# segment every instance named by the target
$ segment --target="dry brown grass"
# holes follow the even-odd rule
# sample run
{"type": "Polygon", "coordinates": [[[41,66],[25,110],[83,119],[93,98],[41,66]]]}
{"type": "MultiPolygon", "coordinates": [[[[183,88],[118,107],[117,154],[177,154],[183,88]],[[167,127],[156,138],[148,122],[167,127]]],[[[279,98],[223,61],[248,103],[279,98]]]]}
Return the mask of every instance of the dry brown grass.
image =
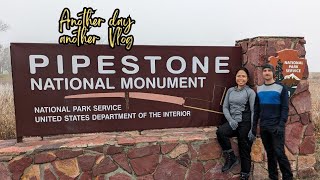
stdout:
{"type": "Polygon", "coordinates": [[[320,135],[320,73],[310,73],[309,82],[309,89],[311,94],[312,102],[312,119],[315,125],[316,134],[320,135]]]}
{"type": "Polygon", "coordinates": [[[5,84],[1,84],[0,82],[0,139],[11,139],[16,137],[15,122],[14,106],[12,85],[7,83],[5,84]]]}

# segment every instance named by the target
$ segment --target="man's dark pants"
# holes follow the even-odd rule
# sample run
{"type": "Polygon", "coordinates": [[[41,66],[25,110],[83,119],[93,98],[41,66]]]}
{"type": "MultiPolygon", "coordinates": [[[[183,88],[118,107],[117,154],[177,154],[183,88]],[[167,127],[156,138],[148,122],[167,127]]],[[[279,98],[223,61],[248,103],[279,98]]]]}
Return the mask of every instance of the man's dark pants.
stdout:
{"type": "Polygon", "coordinates": [[[284,150],[284,131],[283,131],[279,133],[276,132],[274,127],[261,127],[260,133],[263,144],[265,149],[267,153],[269,178],[273,180],[278,178],[277,161],[279,164],[280,168],[284,180],[291,180],[293,177],[291,170],[290,164],[284,150]]]}
{"type": "Polygon", "coordinates": [[[217,138],[221,147],[223,151],[231,150],[232,149],[231,145],[230,140],[229,138],[233,137],[237,137],[238,139],[238,146],[241,163],[241,172],[248,173],[250,173],[251,163],[251,157],[250,155],[252,142],[248,139],[248,134],[251,128],[251,122],[249,121],[243,121],[245,122],[240,122],[237,129],[233,131],[228,122],[220,126],[217,131],[217,138]]]}

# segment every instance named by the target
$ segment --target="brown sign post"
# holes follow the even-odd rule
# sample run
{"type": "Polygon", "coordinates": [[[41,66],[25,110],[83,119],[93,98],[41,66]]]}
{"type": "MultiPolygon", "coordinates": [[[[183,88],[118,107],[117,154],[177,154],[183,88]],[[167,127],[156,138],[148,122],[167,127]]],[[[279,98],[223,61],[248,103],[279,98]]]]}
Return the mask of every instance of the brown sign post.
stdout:
{"type": "Polygon", "coordinates": [[[135,130],[181,127],[190,127],[216,125],[221,124],[223,118],[221,106],[226,89],[234,84],[234,73],[241,65],[241,47],[175,46],[134,46],[129,52],[122,48],[112,49],[106,45],[84,46],[78,47],[71,45],[12,43],[11,51],[16,121],[17,137],[20,142],[23,136],[41,136],[61,134],[135,130]]]}

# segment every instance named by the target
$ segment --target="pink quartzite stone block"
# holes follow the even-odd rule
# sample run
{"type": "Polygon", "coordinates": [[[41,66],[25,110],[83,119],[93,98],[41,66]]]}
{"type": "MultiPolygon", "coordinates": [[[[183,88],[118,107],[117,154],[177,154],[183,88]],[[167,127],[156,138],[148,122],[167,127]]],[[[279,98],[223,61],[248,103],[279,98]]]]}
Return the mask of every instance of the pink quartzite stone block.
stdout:
{"type": "Polygon", "coordinates": [[[169,157],[173,159],[181,155],[182,154],[186,153],[187,151],[188,153],[188,145],[186,144],[180,144],[176,147],[175,148],[175,149],[170,152],[169,157]]]}
{"type": "Polygon", "coordinates": [[[267,47],[267,53],[266,51],[267,55],[276,57],[278,55],[277,52],[276,48],[272,46],[271,47],[267,47]]]}
{"type": "Polygon", "coordinates": [[[154,155],[154,154],[152,155],[143,157],[130,160],[131,167],[132,167],[134,171],[137,175],[138,176],[146,175],[148,174],[152,174],[155,170],[157,166],[159,163],[159,155],[154,155]]]}
{"type": "Polygon", "coordinates": [[[119,173],[116,174],[109,177],[109,180],[131,180],[133,179],[129,176],[125,174],[119,173]]]}
{"type": "Polygon", "coordinates": [[[301,119],[301,123],[304,125],[311,123],[310,122],[309,113],[304,113],[300,115],[301,119]]]}
{"type": "Polygon", "coordinates": [[[239,162],[238,164],[234,166],[231,170],[232,174],[240,174],[241,170],[241,166],[239,162]]]}
{"type": "Polygon", "coordinates": [[[248,48],[248,41],[240,41],[242,42],[238,42],[237,41],[236,46],[240,46],[242,48],[242,52],[243,54],[246,53],[246,52],[248,48]]]}
{"type": "Polygon", "coordinates": [[[166,158],[164,155],[163,158],[161,162],[157,168],[154,174],[154,179],[159,180],[182,180],[186,177],[185,176],[187,169],[184,167],[175,162],[174,160],[166,158]]]}
{"type": "Polygon", "coordinates": [[[290,121],[292,122],[290,123],[300,122],[300,116],[296,114],[296,115],[291,116],[290,121]]]}
{"type": "Polygon", "coordinates": [[[218,162],[216,161],[218,160],[212,160],[205,162],[204,167],[204,173],[205,173],[209,170],[216,166],[218,162]]]}
{"type": "Polygon", "coordinates": [[[309,91],[305,91],[301,93],[297,96],[293,96],[291,99],[291,101],[293,105],[297,111],[298,114],[301,114],[306,112],[310,112],[312,107],[311,106],[311,96],[309,91]]]}
{"type": "Polygon", "coordinates": [[[258,38],[249,39],[249,46],[248,44],[249,47],[260,46],[266,46],[267,44],[267,40],[266,40],[262,38],[258,37],[258,38]]]}
{"type": "Polygon", "coordinates": [[[153,137],[145,137],[141,136],[139,137],[135,137],[135,142],[138,143],[147,143],[156,142],[162,138],[160,137],[155,137],[157,136],[153,137]]]}
{"type": "Polygon", "coordinates": [[[307,127],[305,131],[304,137],[305,136],[313,136],[314,134],[315,127],[313,123],[310,123],[307,127]]]}
{"type": "MultiPolygon", "coordinates": [[[[251,79],[250,77],[249,82],[251,84],[255,84],[253,83],[257,82],[257,80],[258,78],[256,73],[255,72],[256,68],[255,65],[254,65],[250,63],[249,62],[248,64],[249,60],[245,62],[242,63],[246,63],[245,67],[247,68],[249,72],[253,72],[251,73],[250,74],[251,79]]],[[[246,57],[247,59],[249,58],[247,57],[246,57]]]]}
{"type": "Polygon", "coordinates": [[[146,156],[153,154],[159,154],[160,150],[160,149],[159,145],[151,145],[153,146],[148,146],[144,147],[131,149],[128,153],[129,154],[127,154],[130,159],[146,156]]]}
{"type": "Polygon", "coordinates": [[[13,175],[12,179],[19,179],[23,173],[26,168],[30,166],[32,162],[32,158],[24,156],[20,156],[15,158],[8,163],[8,168],[13,175]]]}
{"type": "Polygon", "coordinates": [[[106,157],[100,161],[95,167],[94,165],[93,171],[93,175],[96,176],[100,174],[105,174],[115,171],[118,167],[119,166],[115,165],[109,157],[106,157]]]}
{"type": "Polygon", "coordinates": [[[44,176],[43,176],[45,180],[48,180],[46,179],[50,180],[54,180],[58,179],[51,170],[50,168],[45,168],[44,171],[44,176]]]}
{"type": "Polygon", "coordinates": [[[55,152],[56,156],[60,159],[67,159],[76,157],[82,154],[83,154],[83,150],[71,150],[67,149],[65,150],[58,150],[55,152]]]}
{"type": "Polygon", "coordinates": [[[80,176],[79,180],[87,180],[92,179],[92,173],[90,172],[83,172],[80,176]]]}
{"type": "Polygon", "coordinates": [[[118,137],[117,140],[119,145],[132,145],[136,143],[135,139],[131,137],[118,137]]]}
{"type": "Polygon", "coordinates": [[[185,154],[179,157],[178,158],[177,160],[176,158],[176,162],[182,165],[183,165],[183,166],[188,168],[191,164],[191,159],[189,155],[187,154],[185,154]]]}
{"type": "Polygon", "coordinates": [[[309,84],[307,80],[300,80],[296,90],[295,90],[294,94],[298,94],[302,92],[307,91],[309,88],[309,84]]]}
{"type": "Polygon", "coordinates": [[[57,160],[52,163],[55,171],[58,177],[59,175],[60,179],[74,179],[80,175],[80,171],[77,160],[78,159],[74,158],[73,159],[57,160]]]}
{"type": "Polygon", "coordinates": [[[308,168],[306,169],[298,170],[298,177],[301,179],[313,179],[312,177],[318,176],[317,175],[317,173],[314,168],[308,168]]]}
{"type": "Polygon", "coordinates": [[[138,180],[154,180],[153,175],[144,175],[146,176],[141,176],[136,179],[138,180]]]}
{"type": "Polygon", "coordinates": [[[13,157],[11,156],[7,156],[3,155],[1,156],[0,157],[0,162],[7,162],[11,160],[12,160],[13,157]]]}
{"type": "Polygon", "coordinates": [[[298,169],[303,169],[310,168],[314,167],[316,163],[316,159],[314,155],[308,155],[306,156],[298,156],[298,169]]]}
{"type": "Polygon", "coordinates": [[[306,155],[307,154],[312,154],[316,151],[315,150],[316,141],[314,136],[306,136],[300,146],[300,154],[306,155]]]}
{"type": "Polygon", "coordinates": [[[305,48],[303,44],[297,43],[296,46],[296,50],[298,50],[298,56],[301,57],[305,57],[306,53],[306,52],[305,48]]]}
{"type": "Polygon", "coordinates": [[[232,177],[232,173],[230,172],[226,172],[222,173],[221,168],[222,170],[222,166],[223,166],[221,162],[219,162],[204,175],[204,180],[222,179],[230,179],[232,177]]]}
{"type": "Polygon", "coordinates": [[[218,144],[217,140],[213,140],[207,144],[201,144],[198,153],[198,160],[210,160],[219,158],[221,155],[221,148],[218,144]]]}
{"type": "Polygon", "coordinates": [[[188,172],[186,180],[197,180],[202,178],[203,176],[204,171],[204,167],[203,167],[202,163],[198,162],[193,162],[195,163],[192,163],[190,168],[188,172]]]}
{"type": "Polygon", "coordinates": [[[26,169],[23,174],[21,178],[22,180],[27,179],[41,180],[40,179],[40,166],[38,165],[32,165],[26,169]]]}
{"type": "Polygon", "coordinates": [[[88,150],[95,151],[101,153],[103,153],[103,148],[105,147],[101,146],[97,146],[95,147],[89,147],[88,150]]]}
{"type": "Polygon", "coordinates": [[[268,172],[264,167],[263,169],[262,164],[256,163],[254,163],[253,168],[253,179],[256,180],[256,179],[259,180],[268,179],[268,172]]]}
{"type": "Polygon", "coordinates": [[[11,179],[9,171],[7,167],[2,163],[0,163],[0,179],[3,180],[10,180],[11,179]]]}
{"type": "Polygon", "coordinates": [[[34,157],[34,163],[40,164],[54,161],[56,159],[56,155],[52,152],[42,152],[44,153],[36,154],[34,157]]]}
{"type": "Polygon", "coordinates": [[[123,147],[111,146],[109,146],[105,151],[104,153],[108,155],[112,155],[117,154],[123,152],[123,147]]]}
{"type": "Polygon", "coordinates": [[[302,38],[300,40],[299,38],[299,43],[304,45],[305,43],[306,45],[306,40],[302,38]]]}
{"type": "Polygon", "coordinates": [[[248,60],[249,62],[248,63],[253,65],[255,66],[259,66],[263,65],[264,62],[263,59],[265,51],[265,47],[258,46],[254,46],[254,47],[249,48],[247,52],[248,60]]]}
{"type": "Polygon", "coordinates": [[[166,154],[172,151],[178,144],[179,143],[172,143],[170,144],[162,144],[161,147],[161,152],[162,154],[166,154]]]}
{"type": "Polygon", "coordinates": [[[93,179],[96,180],[105,180],[105,175],[100,175],[98,176],[97,176],[93,179]]]}
{"type": "Polygon", "coordinates": [[[263,144],[261,138],[257,138],[254,142],[251,149],[252,149],[251,152],[251,157],[252,161],[257,162],[262,162],[263,160],[263,151],[264,153],[263,144]]]}
{"type": "Polygon", "coordinates": [[[197,151],[196,151],[194,146],[190,143],[189,142],[188,147],[191,157],[192,160],[196,160],[197,158],[197,151]]]}
{"type": "Polygon", "coordinates": [[[217,160],[214,162],[216,162],[212,168],[207,171],[218,171],[216,172],[221,171],[223,164],[224,161],[221,161],[217,160]]]}
{"type": "Polygon", "coordinates": [[[232,176],[229,180],[239,180],[240,179],[240,175],[239,174],[237,175],[232,176]]]}
{"type": "Polygon", "coordinates": [[[301,123],[297,122],[298,123],[293,123],[286,126],[285,135],[285,143],[289,150],[292,154],[296,154],[299,152],[299,148],[300,142],[302,138],[303,129],[303,125],[301,123]]]}
{"type": "Polygon", "coordinates": [[[305,69],[302,77],[305,79],[307,79],[309,76],[309,71],[308,64],[306,64],[305,67],[305,69]]]}
{"type": "Polygon", "coordinates": [[[37,146],[28,146],[24,147],[26,146],[21,147],[17,146],[9,146],[11,147],[0,148],[0,154],[7,155],[19,155],[24,153],[27,152],[33,151],[36,147],[37,146]]]}
{"type": "Polygon", "coordinates": [[[88,154],[84,155],[78,157],[78,161],[80,168],[83,172],[91,171],[94,164],[97,158],[97,156],[95,155],[86,155],[88,154]]]}
{"type": "Polygon", "coordinates": [[[297,113],[297,112],[290,102],[289,103],[289,111],[288,115],[290,116],[298,114],[297,113]]]}
{"type": "Polygon", "coordinates": [[[126,171],[131,174],[132,172],[132,171],[129,165],[128,160],[125,154],[117,154],[113,156],[112,155],[113,160],[123,169],[126,171]]]}

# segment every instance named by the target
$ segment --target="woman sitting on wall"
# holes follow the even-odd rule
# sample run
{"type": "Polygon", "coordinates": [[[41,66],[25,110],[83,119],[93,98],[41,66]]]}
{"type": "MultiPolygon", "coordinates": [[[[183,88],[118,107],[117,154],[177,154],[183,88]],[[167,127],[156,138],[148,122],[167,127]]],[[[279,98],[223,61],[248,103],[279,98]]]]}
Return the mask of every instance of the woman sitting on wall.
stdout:
{"type": "Polygon", "coordinates": [[[256,94],[247,84],[249,77],[249,73],[246,68],[242,67],[237,71],[236,76],[236,81],[237,85],[228,89],[223,105],[223,111],[224,115],[228,122],[220,126],[217,131],[217,136],[219,143],[222,148],[224,155],[225,159],[225,163],[222,168],[222,172],[227,171],[239,162],[233,151],[231,145],[229,138],[234,137],[238,137],[238,146],[241,164],[241,170],[240,179],[248,179],[249,177],[251,165],[251,157],[250,155],[252,143],[255,138],[256,131],[256,127],[253,127],[254,106],[255,102],[256,94]]]}

